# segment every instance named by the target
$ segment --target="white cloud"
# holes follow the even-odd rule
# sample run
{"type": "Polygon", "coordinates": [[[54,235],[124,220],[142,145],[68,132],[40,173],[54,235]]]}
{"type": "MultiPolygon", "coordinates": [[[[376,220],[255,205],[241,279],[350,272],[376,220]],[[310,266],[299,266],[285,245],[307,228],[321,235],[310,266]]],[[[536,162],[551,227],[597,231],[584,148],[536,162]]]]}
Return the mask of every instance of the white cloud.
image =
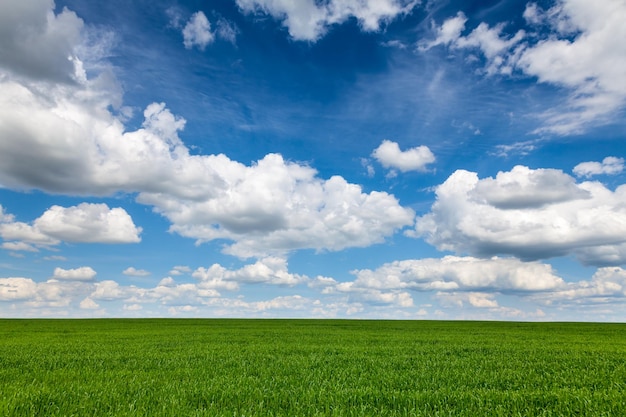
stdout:
{"type": "Polygon", "coordinates": [[[291,37],[297,40],[315,41],[322,37],[331,25],[341,23],[351,18],[355,18],[364,31],[379,31],[382,24],[389,22],[401,15],[409,13],[418,2],[413,0],[329,0],[321,2],[313,0],[305,0],[297,2],[289,0],[237,0],[238,5],[244,12],[269,14],[276,19],[281,20],[288,30],[291,37]]]}
{"type": "Polygon", "coordinates": [[[141,229],[135,226],[132,219],[124,209],[120,208],[111,209],[105,204],[96,204],[82,203],[77,206],[67,207],[53,206],[40,217],[34,221],[34,227],[51,237],[68,242],[105,243],[135,243],[140,242],[141,229]]]}
{"type": "MultiPolygon", "coordinates": [[[[326,180],[318,178],[315,170],[303,164],[284,161],[280,155],[270,154],[249,167],[234,161],[223,155],[192,155],[177,135],[186,122],[170,113],[163,103],[152,103],[145,109],[142,127],[134,131],[126,129],[121,119],[112,114],[109,109],[121,96],[114,80],[105,85],[96,79],[86,79],[81,83],[61,88],[56,84],[40,80],[36,89],[29,88],[7,72],[0,80],[3,93],[0,97],[0,183],[11,189],[39,189],[47,192],[80,195],[109,195],[120,192],[137,193],[139,202],[151,205],[173,223],[170,230],[202,242],[223,238],[234,243],[225,247],[225,252],[243,257],[283,254],[294,249],[339,250],[349,247],[363,247],[379,242],[411,223],[414,215],[412,210],[403,208],[393,196],[379,192],[363,193],[360,187],[336,176],[326,180]]],[[[13,231],[16,236],[27,235],[28,239],[3,237],[7,240],[43,245],[55,245],[62,239],[86,240],[89,235],[42,221],[55,239],[43,233],[36,227],[21,223],[21,230],[13,231]]],[[[139,241],[138,230],[130,221],[122,222],[123,213],[117,210],[118,233],[99,235],[110,241],[139,241]]],[[[79,210],[87,218],[97,211],[95,206],[79,207],[71,213],[80,226],[79,210]]]]}
{"type": "Polygon", "coordinates": [[[217,26],[215,33],[217,37],[229,42],[234,45],[236,42],[236,38],[239,32],[238,28],[234,23],[227,20],[221,17],[217,22],[216,26],[217,26]]]}
{"type": "Polygon", "coordinates": [[[398,143],[384,139],[380,146],[373,151],[372,156],[386,168],[398,169],[403,172],[412,171],[426,171],[426,166],[434,162],[436,158],[427,146],[419,146],[403,151],[400,150],[398,143]]]}
{"type": "Polygon", "coordinates": [[[590,177],[596,175],[615,175],[621,173],[624,168],[624,158],[613,157],[611,156],[603,159],[603,162],[584,162],[575,166],[573,170],[574,174],[580,177],[590,177]]]}
{"type": "Polygon", "coordinates": [[[487,59],[486,71],[488,74],[503,73],[508,74],[512,72],[514,64],[510,59],[516,56],[510,56],[511,48],[520,43],[525,36],[525,32],[521,30],[508,38],[502,34],[505,25],[500,24],[492,28],[483,22],[465,37],[460,34],[465,30],[465,25],[468,19],[461,11],[455,17],[447,19],[440,27],[434,26],[437,34],[436,38],[432,41],[428,42],[423,42],[419,47],[420,50],[425,51],[437,45],[445,45],[455,49],[468,48],[476,48],[480,50],[487,59]]]}
{"type": "Polygon", "coordinates": [[[19,277],[12,277],[8,278],[0,278],[0,301],[6,301],[27,300],[35,297],[37,292],[37,284],[32,279],[19,277]]]}
{"type": "Polygon", "coordinates": [[[215,37],[211,30],[211,26],[206,16],[201,10],[193,14],[183,29],[184,44],[185,48],[190,49],[196,46],[201,50],[205,49],[207,45],[213,42],[215,37]]]}
{"type": "Polygon", "coordinates": [[[79,304],[79,308],[84,309],[92,310],[93,309],[98,309],[100,306],[92,299],[88,297],[84,298],[79,304]]]}
{"type": "Polygon", "coordinates": [[[170,275],[174,275],[176,276],[185,274],[191,272],[191,268],[187,266],[174,266],[169,272],[170,275]]]}
{"type": "Polygon", "coordinates": [[[217,239],[228,239],[236,242],[225,248],[224,252],[242,257],[273,255],[281,255],[291,250],[306,248],[321,250],[339,250],[349,247],[362,247],[381,242],[396,230],[411,223],[414,215],[412,210],[401,207],[395,197],[383,192],[362,193],[361,186],[348,183],[341,177],[335,176],[327,180],[317,178],[313,169],[303,165],[285,162],[280,155],[270,154],[251,167],[234,162],[222,155],[207,157],[214,171],[221,174],[222,184],[212,190],[213,195],[192,200],[164,194],[142,193],[137,200],[142,203],[154,205],[156,209],[173,223],[171,230],[184,236],[194,238],[201,242],[217,239]]]}
{"type": "MultiPolygon", "coordinates": [[[[519,166],[508,172],[499,173],[495,178],[479,179],[476,173],[458,170],[436,189],[436,200],[429,213],[416,220],[416,232],[439,249],[484,256],[507,254],[523,259],[542,259],[574,253],[583,262],[594,265],[606,265],[606,260],[622,250],[626,243],[626,186],[622,185],[613,192],[597,182],[575,183],[573,179],[563,172],[555,170],[534,170],[519,166]]],[[[626,261],[625,256],[611,262],[617,265],[626,261]]]]}
{"type": "Polygon", "coordinates": [[[151,273],[148,271],[141,269],[137,269],[133,267],[127,267],[122,273],[125,275],[137,277],[142,277],[149,276],[151,273]]]}
{"type": "Polygon", "coordinates": [[[555,274],[550,265],[536,262],[525,262],[512,258],[496,258],[484,259],[469,257],[446,256],[440,259],[432,258],[413,260],[395,261],[384,265],[375,270],[368,269],[353,271],[357,279],[351,284],[355,288],[365,288],[383,290],[454,291],[490,291],[519,293],[554,290],[564,285],[563,280],[555,274]]]}
{"type": "Polygon", "coordinates": [[[194,271],[192,276],[200,281],[199,287],[203,288],[233,290],[239,289],[239,283],[261,283],[277,285],[285,285],[292,286],[309,281],[307,277],[301,275],[288,273],[287,260],[282,258],[272,257],[267,257],[236,270],[229,270],[216,263],[208,268],[199,268],[194,271]]]}
{"type": "Polygon", "coordinates": [[[0,247],[3,249],[13,251],[39,252],[39,250],[35,247],[32,245],[28,244],[24,242],[4,242],[0,247]]]}
{"type": "Polygon", "coordinates": [[[136,227],[131,218],[123,208],[110,209],[106,204],[93,204],[83,203],[77,206],[65,208],[56,205],[47,210],[31,224],[20,222],[15,222],[13,216],[6,215],[2,216],[5,221],[0,221],[0,237],[7,242],[3,243],[2,248],[10,250],[38,251],[37,247],[49,248],[59,244],[63,241],[77,243],[135,243],[140,241],[141,228],[136,227]]]}
{"type": "Polygon", "coordinates": [[[54,271],[52,279],[72,281],[92,281],[97,274],[95,270],[90,267],[81,267],[74,269],[65,269],[57,267],[54,271]]]}
{"type": "Polygon", "coordinates": [[[523,15],[529,25],[539,26],[540,30],[529,33],[518,31],[513,37],[503,34],[503,24],[491,28],[483,22],[467,36],[461,36],[467,20],[462,13],[445,21],[440,27],[435,27],[437,35],[435,40],[423,43],[421,49],[425,50],[437,45],[447,45],[453,48],[478,48],[487,59],[486,72],[508,74],[518,70],[529,76],[536,77],[539,82],[565,87],[571,92],[565,106],[544,113],[545,125],[537,131],[542,131],[565,135],[580,132],[592,124],[611,123],[611,116],[624,107],[626,100],[626,43],[620,41],[626,37],[626,4],[621,0],[602,0],[591,2],[576,0],[558,0],[552,8],[544,11],[534,3],[528,4],[523,15]]]}
{"type": "Polygon", "coordinates": [[[129,294],[126,288],[122,287],[116,282],[112,280],[105,280],[100,282],[95,283],[95,290],[90,294],[90,298],[97,300],[103,300],[108,301],[121,299],[126,298],[129,294]]]}
{"type": "Polygon", "coordinates": [[[52,256],[47,256],[43,258],[44,260],[51,261],[67,261],[67,258],[63,256],[57,255],[50,255],[52,256]]]}

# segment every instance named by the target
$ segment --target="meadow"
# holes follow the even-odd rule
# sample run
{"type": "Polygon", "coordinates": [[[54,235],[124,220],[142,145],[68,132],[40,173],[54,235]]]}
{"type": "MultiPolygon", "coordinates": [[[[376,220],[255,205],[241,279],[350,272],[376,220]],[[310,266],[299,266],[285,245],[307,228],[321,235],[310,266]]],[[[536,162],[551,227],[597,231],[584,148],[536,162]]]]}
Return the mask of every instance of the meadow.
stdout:
{"type": "Polygon", "coordinates": [[[0,320],[0,415],[7,416],[626,416],[626,324],[405,321],[190,319],[99,319],[95,320],[0,320]]]}

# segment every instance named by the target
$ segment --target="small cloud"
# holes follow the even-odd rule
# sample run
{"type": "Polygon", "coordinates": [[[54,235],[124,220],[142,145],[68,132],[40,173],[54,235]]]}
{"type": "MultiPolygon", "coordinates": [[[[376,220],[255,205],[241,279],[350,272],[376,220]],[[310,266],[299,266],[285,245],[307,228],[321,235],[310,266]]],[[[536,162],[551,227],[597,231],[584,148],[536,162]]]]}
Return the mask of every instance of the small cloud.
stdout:
{"type": "Polygon", "coordinates": [[[602,174],[609,175],[615,175],[621,173],[624,168],[624,158],[610,156],[605,158],[604,158],[602,162],[584,162],[574,166],[573,173],[579,177],[589,177],[602,174]]]}
{"type": "Polygon", "coordinates": [[[51,261],[67,261],[67,258],[63,256],[55,255],[51,255],[53,256],[47,256],[43,258],[44,260],[51,261]]]}
{"type": "Polygon", "coordinates": [[[191,273],[191,268],[187,266],[175,266],[169,271],[169,275],[179,276],[187,273],[191,273]]]}
{"type": "Polygon", "coordinates": [[[537,149],[536,141],[524,141],[522,142],[517,142],[513,144],[509,145],[500,145],[496,146],[496,151],[493,155],[501,157],[508,157],[513,154],[516,155],[525,156],[537,149]]]}
{"type": "Polygon", "coordinates": [[[219,38],[229,42],[234,45],[236,42],[236,38],[239,32],[237,26],[233,23],[221,17],[216,24],[217,27],[215,33],[219,38]]]}
{"type": "Polygon", "coordinates": [[[138,277],[142,277],[149,276],[151,273],[148,271],[141,269],[137,269],[133,267],[129,267],[122,272],[124,275],[138,277]]]}
{"type": "Polygon", "coordinates": [[[207,45],[213,42],[215,37],[211,30],[211,26],[206,16],[202,11],[194,13],[183,29],[184,45],[186,49],[190,49],[196,46],[201,50],[205,49],[207,45]]]}
{"type": "Polygon", "coordinates": [[[142,310],[143,307],[142,306],[138,304],[134,304],[128,305],[124,304],[123,309],[126,311],[137,311],[142,310]]]}
{"type": "Polygon", "coordinates": [[[427,146],[420,146],[409,149],[405,151],[400,150],[398,143],[388,140],[384,140],[379,147],[373,151],[372,156],[386,168],[396,169],[403,172],[412,171],[418,171],[423,172],[427,170],[425,167],[435,161],[435,156],[427,146]]]}
{"type": "Polygon", "coordinates": [[[96,309],[100,307],[94,300],[88,297],[87,297],[80,302],[79,307],[82,309],[96,309]]]}
{"type": "Polygon", "coordinates": [[[157,286],[171,287],[176,285],[175,280],[171,277],[165,277],[159,282],[157,286]]]}
{"type": "Polygon", "coordinates": [[[90,267],[82,267],[74,269],[65,269],[57,267],[54,271],[53,278],[54,279],[70,281],[89,281],[93,280],[97,273],[90,267]]]}

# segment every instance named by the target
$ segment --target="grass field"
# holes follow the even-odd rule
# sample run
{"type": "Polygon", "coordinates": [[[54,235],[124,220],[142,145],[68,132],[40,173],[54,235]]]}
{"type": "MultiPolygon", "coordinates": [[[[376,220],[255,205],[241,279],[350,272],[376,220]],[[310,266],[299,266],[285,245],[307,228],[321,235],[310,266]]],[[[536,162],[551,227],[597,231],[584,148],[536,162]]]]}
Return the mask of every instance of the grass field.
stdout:
{"type": "Polygon", "coordinates": [[[197,416],[626,416],[626,324],[395,321],[285,320],[0,320],[0,416],[197,416]]]}

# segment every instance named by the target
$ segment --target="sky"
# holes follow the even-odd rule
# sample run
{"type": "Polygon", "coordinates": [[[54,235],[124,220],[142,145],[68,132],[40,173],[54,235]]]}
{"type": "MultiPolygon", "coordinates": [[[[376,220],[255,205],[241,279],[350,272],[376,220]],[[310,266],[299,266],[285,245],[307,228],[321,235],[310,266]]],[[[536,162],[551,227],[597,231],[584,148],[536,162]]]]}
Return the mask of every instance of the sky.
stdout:
{"type": "Polygon", "coordinates": [[[626,317],[626,30],[626,0],[564,0],[529,2],[514,0],[146,0],[97,2],[76,0],[0,1],[0,317],[267,317],[553,321],[624,321],[626,317]]]}

